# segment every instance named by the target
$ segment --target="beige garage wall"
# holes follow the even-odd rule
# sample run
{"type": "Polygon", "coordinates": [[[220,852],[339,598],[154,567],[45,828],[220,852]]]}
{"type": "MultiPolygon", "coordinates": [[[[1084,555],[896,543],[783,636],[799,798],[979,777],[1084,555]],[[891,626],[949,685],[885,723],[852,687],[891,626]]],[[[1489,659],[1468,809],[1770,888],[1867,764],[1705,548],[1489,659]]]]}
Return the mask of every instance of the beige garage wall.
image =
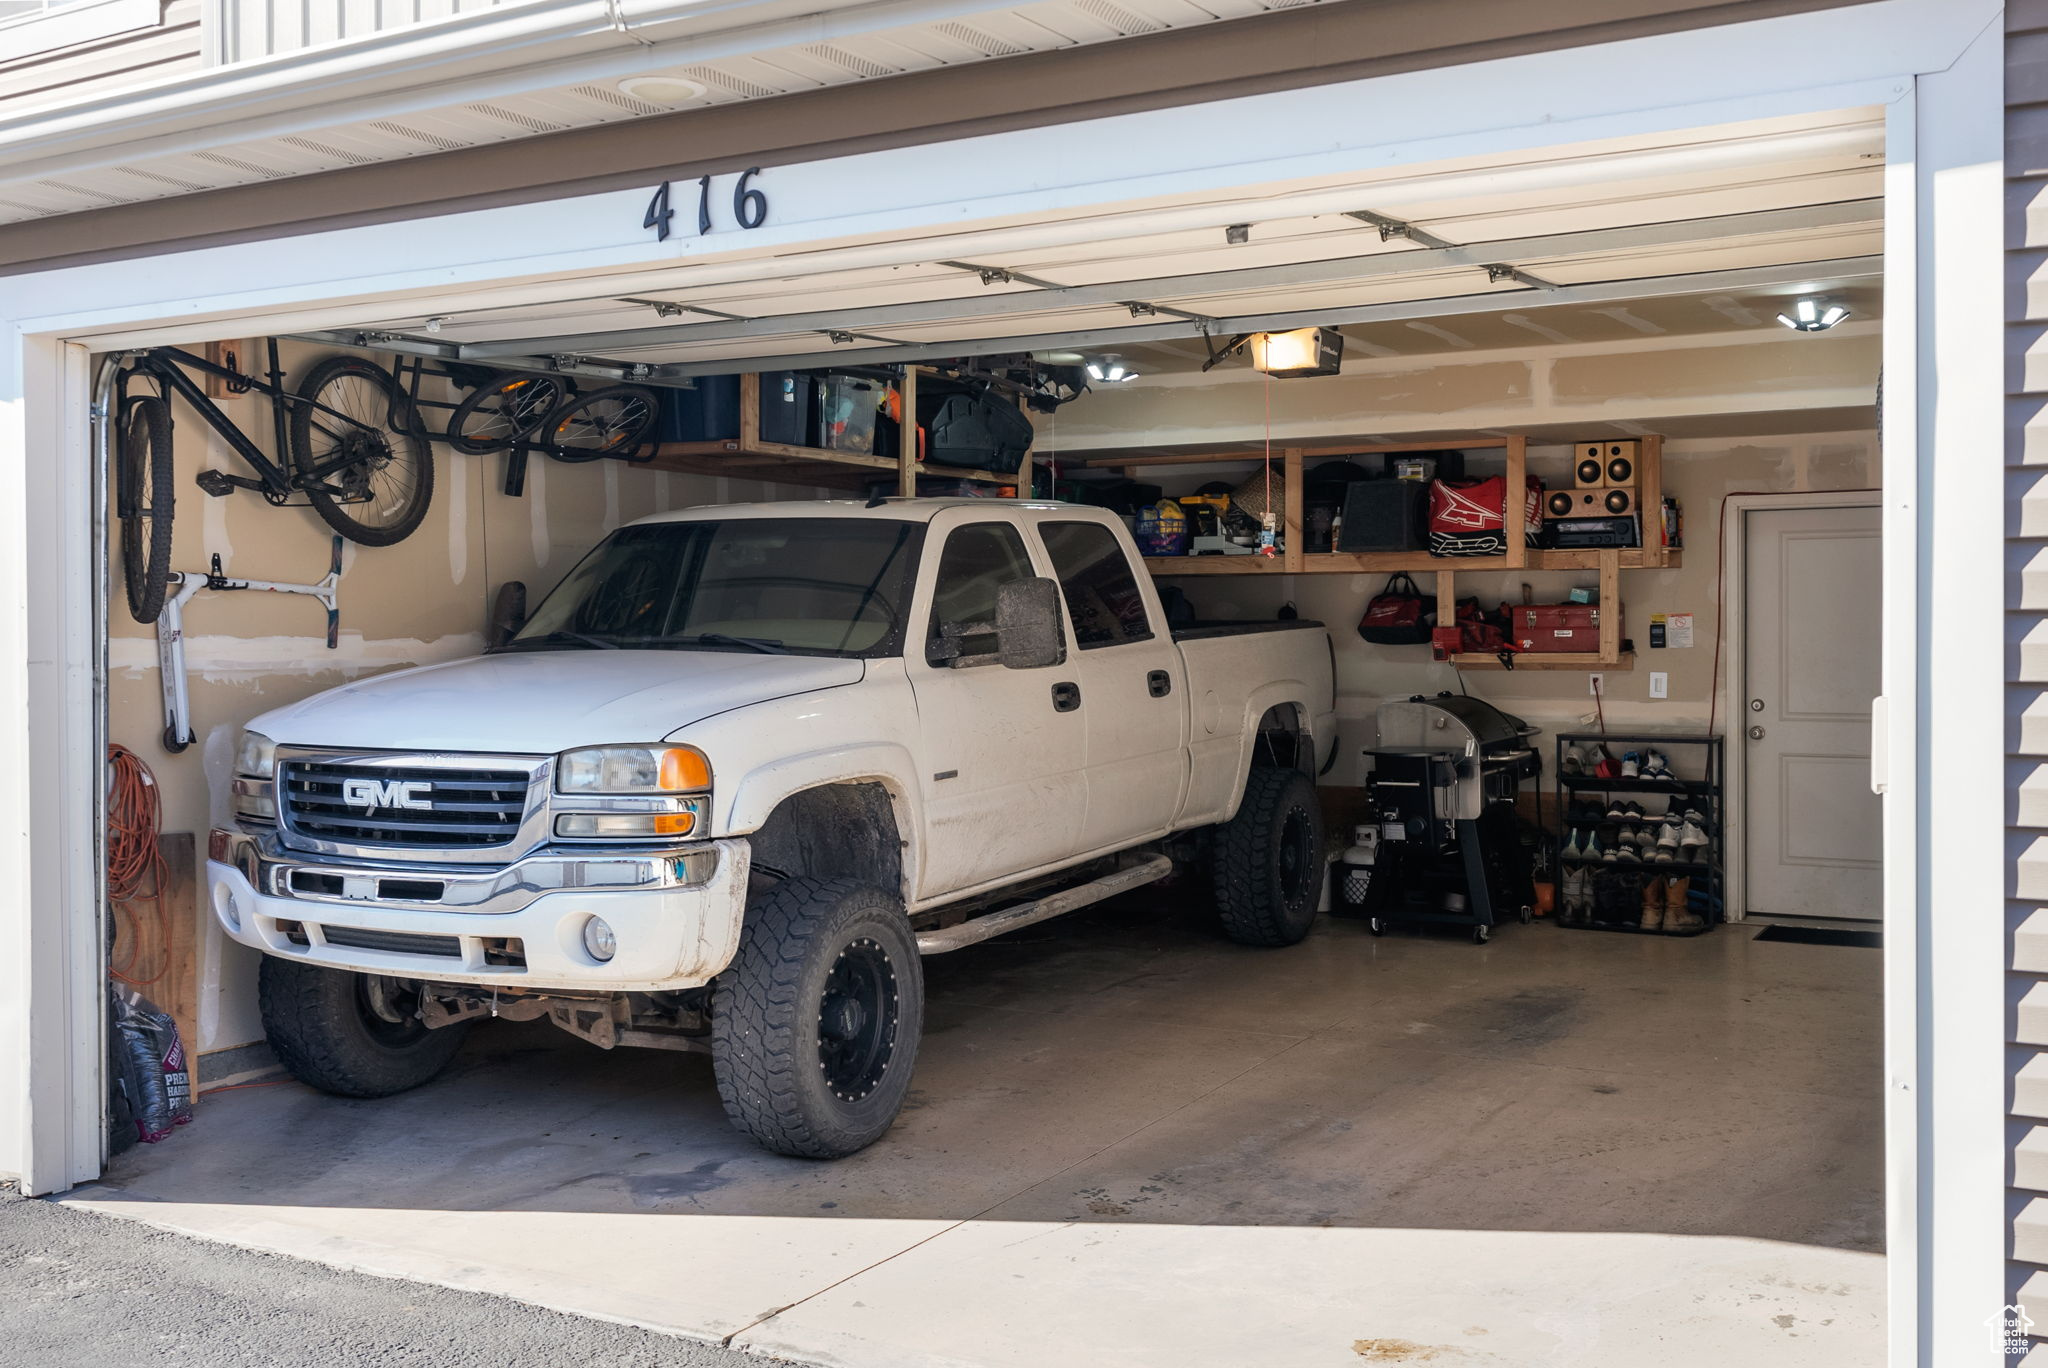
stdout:
{"type": "MultiPolygon", "coordinates": [[[[340,649],[326,650],[324,614],[315,600],[297,596],[203,592],[185,609],[187,671],[197,743],[180,755],[162,749],[164,725],[154,630],[129,616],[119,578],[117,531],[110,611],[109,738],[134,750],[153,770],[161,790],[164,830],[194,832],[203,854],[206,830],[226,818],[224,787],[242,726],[259,713],[368,674],[471,655],[481,650],[490,605],[500,583],[521,579],[535,602],[606,532],[633,518],[677,507],[815,494],[746,480],[657,473],[608,461],[577,465],[532,458],[524,498],[501,493],[503,456],[467,456],[435,443],[436,491],[425,521],[411,537],[390,548],[344,547],[340,649]]],[[[275,508],[250,491],[211,499],[192,482],[202,468],[251,473],[202,421],[179,401],[174,404],[177,492],[172,568],[203,572],[216,552],[229,576],[312,583],[328,569],[331,532],[310,508],[275,508]]],[[[211,1052],[261,1040],[253,989],[257,954],[225,938],[209,918],[202,918],[198,1049],[211,1052]]],[[[261,395],[216,400],[266,451],[270,446],[270,412],[261,395]]],[[[283,355],[289,383],[334,349],[286,344],[283,355]]],[[[445,422],[446,410],[429,410],[429,426],[445,422]]]]}
{"type": "MultiPolygon", "coordinates": [[[[1871,431],[1734,440],[1679,440],[1666,443],[1664,487],[1684,508],[1686,547],[1680,568],[1623,572],[1624,631],[1638,647],[1634,670],[1605,672],[1605,716],[1610,728],[1685,729],[1705,726],[1715,685],[1714,651],[1722,604],[1718,524],[1724,498],[1738,492],[1795,495],[1800,492],[1868,488],[1878,483],[1877,437],[1871,431]],[[1688,649],[1649,649],[1650,616],[1659,613],[1693,613],[1694,645],[1688,649]],[[1649,672],[1669,672],[1669,699],[1649,698],[1649,672]]],[[[1460,689],[1459,671],[1431,660],[1430,648],[1369,646],[1354,631],[1365,604],[1387,582],[1385,575],[1304,575],[1278,579],[1177,578],[1202,616],[1269,617],[1290,600],[1302,615],[1328,623],[1336,648],[1339,716],[1345,752],[1325,781],[1341,785],[1361,782],[1359,749],[1373,743],[1373,710],[1386,698],[1460,689]]],[[[1576,727],[1593,708],[1585,672],[1469,670],[1463,676],[1463,688],[1551,731],[1576,727]]],[[[1597,584],[1594,573],[1493,572],[1458,575],[1459,596],[1479,595],[1485,605],[1520,601],[1520,585],[1528,583],[1538,602],[1562,602],[1572,586],[1597,584]]],[[[1568,482],[1569,447],[1531,447],[1529,469],[1554,487],[1568,482]]],[[[1722,699],[1715,728],[1725,732],[1728,704],[1722,699]]],[[[1434,592],[1433,580],[1418,578],[1426,591],[1434,592]]]]}

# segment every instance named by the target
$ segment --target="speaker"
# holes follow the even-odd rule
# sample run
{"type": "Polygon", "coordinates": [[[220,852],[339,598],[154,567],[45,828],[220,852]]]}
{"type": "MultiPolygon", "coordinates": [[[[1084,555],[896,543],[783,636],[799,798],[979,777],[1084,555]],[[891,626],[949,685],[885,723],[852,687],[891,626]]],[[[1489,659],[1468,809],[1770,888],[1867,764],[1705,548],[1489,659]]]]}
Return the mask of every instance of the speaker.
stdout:
{"type": "Polygon", "coordinates": [[[1542,517],[1546,522],[1564,519],[1601,516],[1603,509],[1602,498],[1605,491],[1596,487],[1549,490],[1542,499],[1542,517]]]}
{"type": "Polygon", "coordinates": [[[1637,492],[1632,488],[1612,487],[1597,493],[1598,515],[1616,517],[1633,515],[1637,510],[1637,492]]]}
{"type": "Polygon", "coordinates": [[[1581,442],[1575,448],[1573,478],[1575,488],[1583,489],[1604,488],[1633,488],[1638,482],[1640,443],[1635,440],[1614,440],[1601,442],[1581,442]]]}
{"type": "Polygon", "coordinates": [[[1365,552],[1423,550],[1427,545],[1428,505],[1429,485],[1419,481],[1384,479],[1356,480],[1345,486],[1341,525],[1335,549],[1340,552],[1365,552]]]}

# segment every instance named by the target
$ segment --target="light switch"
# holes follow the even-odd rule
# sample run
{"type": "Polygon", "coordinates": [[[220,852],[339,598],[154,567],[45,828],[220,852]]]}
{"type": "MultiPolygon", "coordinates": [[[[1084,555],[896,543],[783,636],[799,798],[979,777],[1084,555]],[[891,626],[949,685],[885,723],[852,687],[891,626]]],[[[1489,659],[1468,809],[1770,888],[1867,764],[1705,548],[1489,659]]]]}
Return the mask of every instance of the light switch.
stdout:
{"type": "Polygon", "coordinates": [[[1668,697],[1668,672],[1660,671],[1652,671],[1649,675],[1649,696],[1654,699],[1664,699],[1668,697]]]}

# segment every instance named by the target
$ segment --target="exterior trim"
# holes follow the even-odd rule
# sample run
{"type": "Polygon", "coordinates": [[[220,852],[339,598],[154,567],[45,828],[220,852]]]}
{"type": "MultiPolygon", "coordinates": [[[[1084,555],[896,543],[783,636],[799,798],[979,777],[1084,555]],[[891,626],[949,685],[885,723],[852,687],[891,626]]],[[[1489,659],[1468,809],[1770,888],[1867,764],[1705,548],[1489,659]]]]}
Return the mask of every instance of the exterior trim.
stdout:
{"type": "Polygon", "coordinates": [[[1338,0],[1332,3],[1054,53],[1034,54],[755,102],[665,115],[385,163],[0,226],[0,275],[635,188],[666,179],[741,171],[752,165],[815,160],[1737,23],[1846,6],[1852,0],[1573,0],[1569,6],[1531,6],[1520,0],[1338,0]]]}

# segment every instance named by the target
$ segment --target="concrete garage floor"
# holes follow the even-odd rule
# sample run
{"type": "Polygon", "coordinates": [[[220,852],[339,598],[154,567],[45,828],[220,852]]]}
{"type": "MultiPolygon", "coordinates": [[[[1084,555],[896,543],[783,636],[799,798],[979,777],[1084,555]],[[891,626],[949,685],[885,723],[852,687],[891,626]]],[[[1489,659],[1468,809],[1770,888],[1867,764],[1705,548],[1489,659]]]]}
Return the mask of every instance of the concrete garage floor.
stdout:
{"type": "Polygon", "coordinates": [[[1483,949],[1447,932],[1411,931],[1373,940],[1354,922],[1324,920],[1303,947],[1261,952],[1226,944],[1170,889],[1132,897],[928,963],[931,1025],[909,1110],[887,1138],[854,1160],[822,1165],[762,1155],[728,1131],[702,1057],[593,1049],[538,1024],[492,1023],[440,1083],[382,1103],[341,1102],[293,1085],[211,1097],[191,1130],[118,1159],[107,1179],[64,1200],[199,1235],[383,1274],[474,1289],[809,1361],[850,1365],[1336,1365],[1366,1362],[1592,1366],[1873,1363],[1883,1354],[1879,953],[1754,941],[1746,927],[1685,941],[1510,925],[1483,949]]]}

